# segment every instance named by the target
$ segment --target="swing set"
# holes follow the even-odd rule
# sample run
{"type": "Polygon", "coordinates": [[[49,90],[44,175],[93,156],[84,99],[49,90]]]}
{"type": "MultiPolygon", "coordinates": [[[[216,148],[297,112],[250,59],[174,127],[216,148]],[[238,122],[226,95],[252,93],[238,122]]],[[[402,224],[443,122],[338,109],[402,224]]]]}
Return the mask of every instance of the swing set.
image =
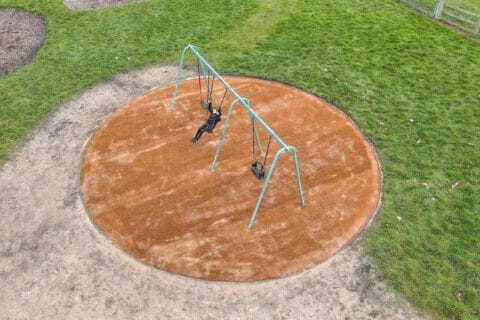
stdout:
{"type": "Polygon", "coordinates": [[[201,55],[196,47],[191,45],[187,45],[182,52],[170,109],[172,113],[174,110],[178,89],[182,74],[184,62],[187,51],[189,51],[196,57],[198,65],[197,66],[200,100],[200,107],[211,113],[213,106],[212,97],[215,80],[223,85],[225,90],[219,105],[215,108],[221,112],[227,93],[230,93],[234,98],[229,108],[222,130],[214,157],[210,167],[212,173],[215,169],[216,165],[225,137],[233,110],[236,105],[241,105],[247,112],[251,120],[252,132],[252,161],[250,167],[252,174],[259,180],[265,180],[248,224],[248,228],[252,229],[269,183],[281,154],[289,152],[292,156],[296,178],[299,197],[301,206],[305,206],[303,191],[296,148],[292,146],[287,145],[263,120],[251,107],[249,101],[238,94],[214,69],[201,55]],[[265,155],[262,161],[259,160],[255,151],[255,145],[257,145],[260,155],[263,150],[256,127],[257,123],[268,133],[269,137],[265,155]],[[275,154],[268,170],[268,174],[265,176],[267,165],[267,159],[272,139],[281,147],[275,154]],[[207,91],[205,100],[202,91],[202,82],[206,85],[207,91]]]}

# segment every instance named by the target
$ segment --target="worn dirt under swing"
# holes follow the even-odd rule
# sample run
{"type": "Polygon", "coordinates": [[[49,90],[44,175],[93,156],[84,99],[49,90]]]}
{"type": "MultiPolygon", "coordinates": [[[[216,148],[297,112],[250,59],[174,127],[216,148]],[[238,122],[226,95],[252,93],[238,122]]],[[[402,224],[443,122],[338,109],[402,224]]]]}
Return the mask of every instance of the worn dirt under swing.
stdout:
{"type": "MultiPolygon", "coordinates": [[[[86,207],[98,228],[129,254],[153,266],[182,275],[210,280],[235,281],[252,281],[276,278],[300,271],[323,261],[351,241],[371,220],[379,206],[381,191],[381,173],[373,148],[351,120],[334,106],[304,91],[278,82],[242,77],[224,77],[241,97],[247,97],[257,113],[286,141],[296,146],[300,158],[303,190],[307,204],[304,208],[300,207],[294,168],[290,157],[281,157],[252,230],[245,227],[252,214],[252,200],[257,198],[265,180],[258,180],[251,174],[252,122],[244,108],[235,109],[215,172],[209,169],[226,119],[219,123],[213,133],[203,136],[200,144],[192,145],[191,136],[205,120],[205,110],[199,106],[198,79],[188,80],[180,83],[174,112],[169,112],[174,85],[156,89],[132,101],[114,113],[95,134],[86,149],[81,170],[82,191],[86,207]]],[[[217,106],[224,92],[222,84],[216,81],[212,95],[213,104],[217,106]]],[[[269,134],[258,129],[258,143],[267,145],[269,134]]],[[[225,105],[230,105],[235,98],[227,94],[225,105]]],[[[276,144],[272,144],[272,155],[281,148],[276,144]]]]}

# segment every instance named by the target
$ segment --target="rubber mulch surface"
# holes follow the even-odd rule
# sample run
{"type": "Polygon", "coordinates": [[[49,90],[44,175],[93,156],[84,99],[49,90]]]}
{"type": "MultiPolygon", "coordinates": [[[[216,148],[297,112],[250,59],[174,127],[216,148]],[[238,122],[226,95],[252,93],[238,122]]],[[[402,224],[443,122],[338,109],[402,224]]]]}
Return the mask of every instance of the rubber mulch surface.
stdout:
{"type": "MultiPolygon", "coordinates": [[[[254,109],[286,143],[297,148],[305,196],[306,208],[300,206],[291,155],[287,154],[281,156],[252,231],[246,227],[262,185],[252,174],[249,168],[252,157],[252,135],[249,115],[238,105],[234,111],[215,173],[209,170],[222,127],[221,121],[212,134],[205,133],[199,144],[193,145],[190,140],[207,117],[206,111],[200,108],[197,79],[181,83],[175,111],[169,112],[173,85],[154,90],[132,101],[113,114],[95,134],[86,149],[81,170],[81,181],[85,205],[96,225],[122,249],[146,263],[167,271],[195,278],[226,281],[254,281],[281,277],[318,264],[343,247],[367,225],[378,209],[381,193],[381,173],[373,148],[351,120],[335,107],[302,90],[276,82],[242,77],[227,77],[227,81],[244,97],[249,99],[254,109]]],[[[217,82],[214,94],[215,103],[221,99],[223,91],[217,82]]],[[[227,96],[223,112],[225,117],[232,97],[227,96]]],[[[270,150],[269,162],[279,147],[275,143],[270,150]]],[[[265,146],[268,134],[260,129],[260,136],[265,146]]]]}

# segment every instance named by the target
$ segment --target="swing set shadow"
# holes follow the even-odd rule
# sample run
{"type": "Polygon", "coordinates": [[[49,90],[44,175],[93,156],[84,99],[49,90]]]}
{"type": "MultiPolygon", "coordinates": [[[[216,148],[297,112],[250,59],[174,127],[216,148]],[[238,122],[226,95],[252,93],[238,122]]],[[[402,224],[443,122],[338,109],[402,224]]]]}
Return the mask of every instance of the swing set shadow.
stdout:
{"type": "MultiPolygon", "coordinates": [[[[195,46],[189,44],[183,49],[178,70],[170,110],[173,113],[175,105],[179,84],[181,80],[184,62],[187,51],[191,51],[197,59],[198,63],[199,83],[201,89],[201,83],[200,79],[203,75],[207,88],[207,101],[211,95],[211,90],[213,90],[213,82],[210,86],[210,73],[213,77],[212,83],[215,78],[222,84],[225,89],[224,98],[227,91],[235,98],[230,105],[222,130],[214,157],[210,167],[212,172],[215,170],[217,161],[223,144],[233,110],[236,105],[242,106],[248,112],[252,125],[253,139],[256,140],[260,152],[262,152],[262,148],[256,127],[257,122],[269,135],[269,140],[266,155],[262,164],[255,160],[252,164],[252,171],[258,179],[263,179],[266,158],[270,144],[272,138],[280,147],[274,156],[255,206],[248,224],[248,228],[252,229],[254,223],[263,200],[267,188],[273,175],[279,157],[284,153],[290,153],[293,160],[299,197],[302,208],[305,204],[296,148],[288,145],[272,130],[256,112],[252,109],[248,100],[242,97],[227,83],[203,57],[195,46]],[[263,175],[258,170],[263,169],[263,175]]],[[[206,103],[201,99],[200,105],[205,108],[206,103]]],[[[256,145],[254,140],[253,147],[256,145]]]]}

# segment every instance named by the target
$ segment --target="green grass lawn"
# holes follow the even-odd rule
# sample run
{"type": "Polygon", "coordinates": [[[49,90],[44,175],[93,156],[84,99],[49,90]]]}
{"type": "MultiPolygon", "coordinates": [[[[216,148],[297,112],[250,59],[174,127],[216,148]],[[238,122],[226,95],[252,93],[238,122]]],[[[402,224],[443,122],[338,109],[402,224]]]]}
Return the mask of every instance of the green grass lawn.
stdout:
{"type": "Polygon", "coordinates": [[[480,0],[447,0],[447,4],[448,3],[462,7],[464,6],[469,8],[473,8],[475,7],[480,8],[480,0]]]}
{"type": "Polygon", "coordinates": [[[185,0],[170,1],[152,0],[136,5],[90,12],[70,12],[64,9],[60,1],[0,0],[0,7],[15,6],[39,12],[47,19],[49,34],[47,42],[32,64],[0,79],[0,159],[5,160],[8,153],[43,117],[80,90],[119,72],[149,64],[176,62],[184,44],[195,43],[222,72],[265,76],[289,82],[321,95],[345,108],[376,145],[385,175],[384,200],[377,223],[365,234],[364,245],[377,263],[388,284],[403,294],[416,305],[439,318],[452,319],[479,319],[480,312],[480,44],[416,14],[397,1],[371,0],[282,1],[222,0],[194,2],[185,0]]]}

